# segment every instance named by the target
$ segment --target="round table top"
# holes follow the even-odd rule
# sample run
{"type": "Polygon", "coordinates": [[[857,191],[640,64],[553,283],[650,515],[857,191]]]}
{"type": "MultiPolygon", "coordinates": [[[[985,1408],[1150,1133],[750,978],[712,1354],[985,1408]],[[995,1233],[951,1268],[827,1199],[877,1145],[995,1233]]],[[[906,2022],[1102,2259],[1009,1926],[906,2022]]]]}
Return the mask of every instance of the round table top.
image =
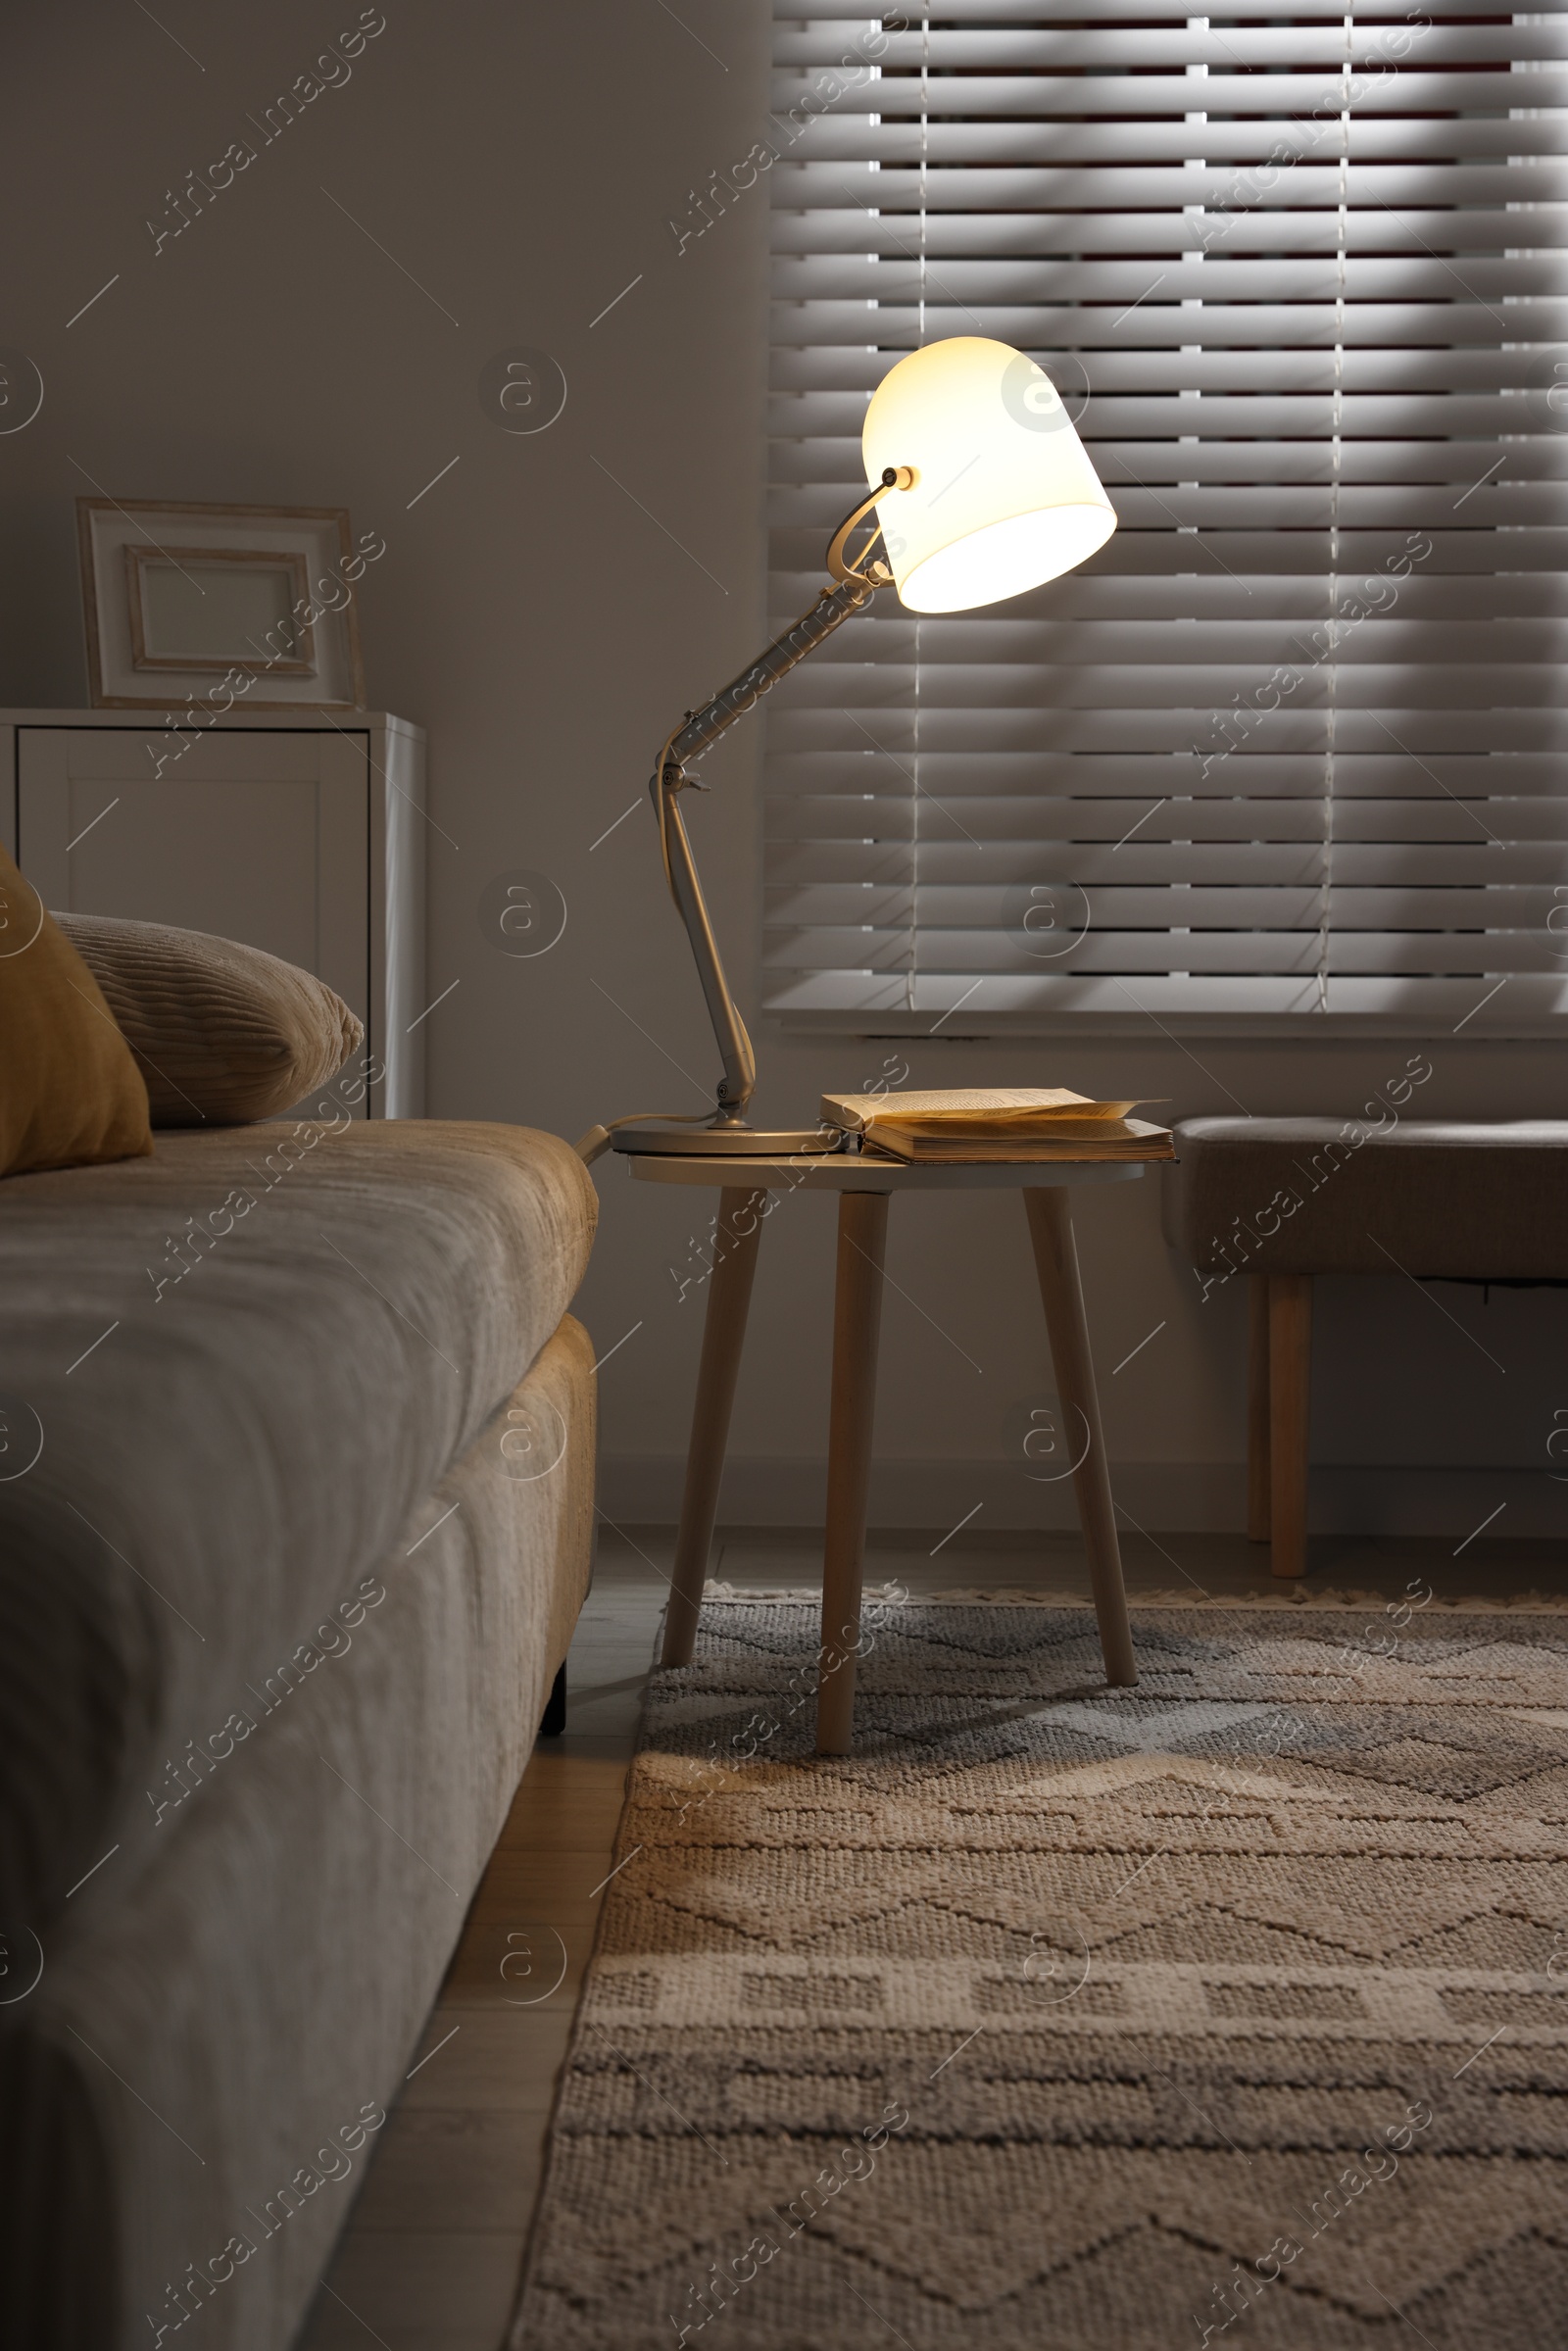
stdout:
{"type": "Polygon", "coordinates": [[[1128,1181],[1142,1177],[1147,1162],[1063,1160],[1051,1162],[908,1164],[853,1153],[802,1153],[781,1157],[637,1153],[624,1154],[635,1178],[649,1182],[708,1186],[743,1190],[798,1189],[835,1193],[898,1193],[911,1190],[1030,1189],[1128,1181]]]}

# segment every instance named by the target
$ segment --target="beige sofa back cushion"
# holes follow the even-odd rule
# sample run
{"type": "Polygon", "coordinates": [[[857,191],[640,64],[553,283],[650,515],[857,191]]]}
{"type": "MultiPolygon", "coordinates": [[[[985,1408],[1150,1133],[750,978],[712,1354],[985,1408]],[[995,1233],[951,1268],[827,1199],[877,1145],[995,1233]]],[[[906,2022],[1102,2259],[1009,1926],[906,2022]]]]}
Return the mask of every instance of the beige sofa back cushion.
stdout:
{"type": "Polygon", "coordinates": [[[238,1125],[286,1109],[333,1075],[364,1041],[363,1025],[339,997],[319,979],[259,949],[199,932],[127,919],[63,913],[55,918],[96,979],[143,1073],[154,1128],[238,1125]]]}

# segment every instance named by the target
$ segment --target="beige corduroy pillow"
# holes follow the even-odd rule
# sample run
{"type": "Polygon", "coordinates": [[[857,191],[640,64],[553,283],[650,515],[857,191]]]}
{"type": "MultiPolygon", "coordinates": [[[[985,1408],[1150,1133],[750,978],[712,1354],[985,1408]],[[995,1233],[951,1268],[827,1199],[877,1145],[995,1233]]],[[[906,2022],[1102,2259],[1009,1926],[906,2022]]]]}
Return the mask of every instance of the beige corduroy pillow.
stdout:
{"type": "Polygon", "coordinates": [[[155,1129],[248,1123],[289,1107],[336,1073],[364,1040],[363,1025],[333,990],[309,973],[262,950],[200,932],[128,919],[62,913],[55,918],[96,979],[144,1077],[155,1129]]]}
{"type": "Polygon", "coordinates": [[[60,930],[7,853],[0,848],[0,1176],[143,1155],[152,1151],[147,1094],[131,1053],[86,964],[60,930]]]}

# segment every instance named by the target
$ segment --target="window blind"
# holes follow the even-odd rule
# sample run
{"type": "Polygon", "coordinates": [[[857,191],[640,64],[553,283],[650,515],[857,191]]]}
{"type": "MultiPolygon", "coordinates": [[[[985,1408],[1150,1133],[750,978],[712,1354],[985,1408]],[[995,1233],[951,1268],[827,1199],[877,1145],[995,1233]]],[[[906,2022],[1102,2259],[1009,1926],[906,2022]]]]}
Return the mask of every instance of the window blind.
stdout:
{"type": "Polygon", "coordinates": [[[1568,1009],[1568,735],[1558,678],[1568,639],[1568,28],[1563,12],[1485,17],[1427,0],[1407,14],[1296,0],[1291,15],[1189,17],[1155,0],[1072,0],[1070,17],[998,0],[946,0],[940,15],[777,14],[769,140],[773,242],[771,607],[781,622],[811,601],[827,532],[864,490],[858,438],[869,393],[901,353],[948,334],[990,335],[1030,352],[1054,379],[1119,514],[1119,531],[1089,565],[1041,591],[970,616],[915,618],[890,591],[787,682],[769,714],[764,1001],[776,1011],[973,1030],[1122,1015],[1278,1022],[1547,1028],[1568,1009]]]}

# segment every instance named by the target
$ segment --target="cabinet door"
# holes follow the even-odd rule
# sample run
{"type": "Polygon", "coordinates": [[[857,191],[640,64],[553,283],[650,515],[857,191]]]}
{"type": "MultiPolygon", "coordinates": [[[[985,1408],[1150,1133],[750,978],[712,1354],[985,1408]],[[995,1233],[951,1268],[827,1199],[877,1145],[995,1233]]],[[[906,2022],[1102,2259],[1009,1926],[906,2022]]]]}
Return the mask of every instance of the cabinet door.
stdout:
{"type": "Polygon", "coordinates": [[[371,1051],[383,1046],[372,1030],[369,979],[369,809],[368,739],[362,732],[214,731],[198,738],[138,727],[19,729],[18,861],[49,907],[157,921],[234,938],[270,952],[324,979],[365,1022],[371,1051]]]}

